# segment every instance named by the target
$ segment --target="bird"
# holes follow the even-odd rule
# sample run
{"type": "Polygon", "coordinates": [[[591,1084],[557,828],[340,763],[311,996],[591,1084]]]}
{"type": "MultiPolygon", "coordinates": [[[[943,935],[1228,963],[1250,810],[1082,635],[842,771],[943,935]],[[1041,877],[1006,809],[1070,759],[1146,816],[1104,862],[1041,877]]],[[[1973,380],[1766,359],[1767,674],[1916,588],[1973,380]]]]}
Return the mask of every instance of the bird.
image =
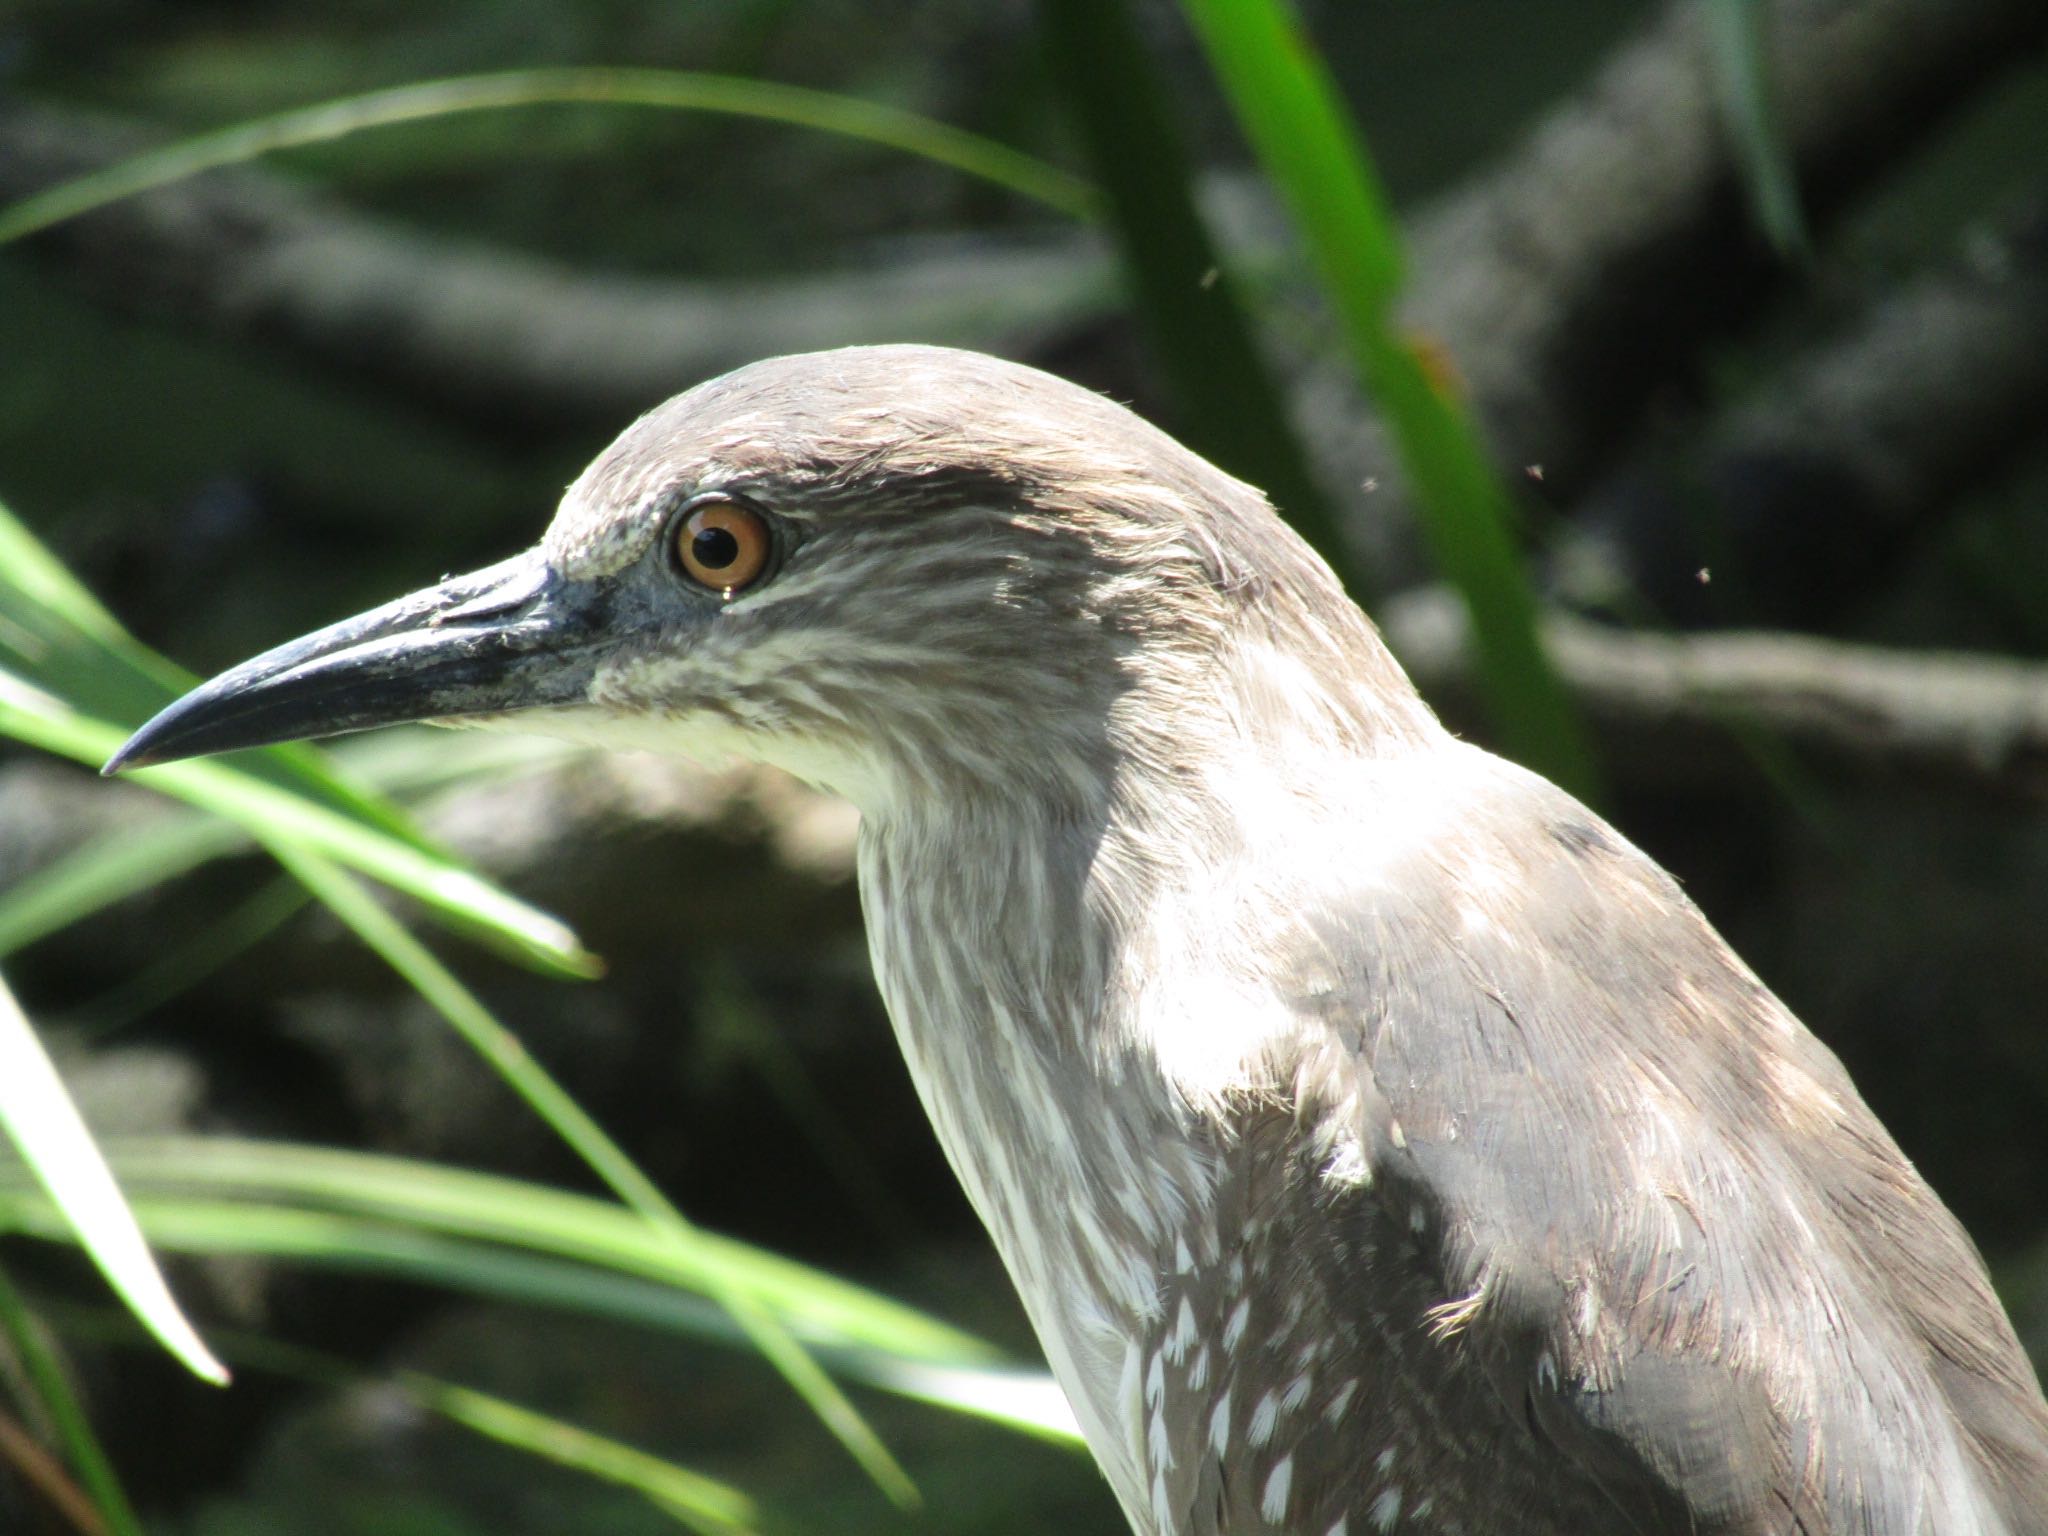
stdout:
{"type": "Polygon", "coordinates": [[[1569,793],[1445,730],[1334,574],[1261,495],[1107,397],[1023,365],[955,349],[892,344],[770,359],[698,385],[642,416],[573,482],[536,548],[282,645],[200,686],[140,729],[107,769],[409,721],[526,730],[613,747],[775,764],[858,808],[858,882],[878,990],[936,1137],[997,1250],[1100,1467],[1137,1536],[1378,1536],[2040,1536],[2048,1531],[2048,1403],[1970,1239],[1859,1096],[1842,1064],[1735,955],[1671,876],[1569,793]]]}

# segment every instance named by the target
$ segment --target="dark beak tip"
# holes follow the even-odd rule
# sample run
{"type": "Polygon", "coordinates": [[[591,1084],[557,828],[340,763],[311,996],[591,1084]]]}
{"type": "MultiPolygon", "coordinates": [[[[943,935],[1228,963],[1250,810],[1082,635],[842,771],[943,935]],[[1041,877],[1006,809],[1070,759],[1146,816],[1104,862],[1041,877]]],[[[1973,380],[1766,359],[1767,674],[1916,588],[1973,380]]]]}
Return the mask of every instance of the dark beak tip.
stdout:
{"type": "Polygon", "coordinates": [[[544,608],[552,577],[531,552],[286,642],[201,684],[136,729],[100,768],[104,776],[220,753],[337,735],[398,723],[496,713],[572,697],[581,673],[561,667],[563,620],[544,608]],[[551,665],[556,669],[537,685],[530,680],[551,665]]]}

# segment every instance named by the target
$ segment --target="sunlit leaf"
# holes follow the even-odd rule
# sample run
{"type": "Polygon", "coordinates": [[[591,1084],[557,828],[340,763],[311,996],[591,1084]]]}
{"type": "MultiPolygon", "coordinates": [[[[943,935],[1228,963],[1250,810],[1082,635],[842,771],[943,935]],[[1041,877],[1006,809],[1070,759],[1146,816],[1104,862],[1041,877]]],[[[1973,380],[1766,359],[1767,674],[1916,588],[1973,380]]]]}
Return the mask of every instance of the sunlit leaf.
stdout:
{"type": "Polygon", "coordinates": [[[1512,537],[1511,507],[1470,417],[1397,322],[1395,306],[1403,277],[1399,233],[1362,144],[1319,57],[1284,0],[1181,0],[1243,128],[1305,237],[1358,374],[1387,421],[1416,494],[1418,510],[1439,568],[1470,610],[1482,694],[1511,754],[1589,798],[1598,782],[1591,749],[1536,631],[1537,606],[1512,537]]]}
{"type": "MultiPolygon", "coordinates": [[[[304,846],[370,875],[448,915],[508,941],[529,960],[563,975],[590,976],[601,968],[563,923],[504,893],[465,868],[304,797],[219,762],[192,761],[135,770],[131,777],[230,821],[271,846],[304,846]]],[[[84,715],[18,677],[0,671],[0,733],[91,766],[106,761],[129,735],[123,728],[84,715]]]]}
{"type": "MultiPolygon", "coordinates": [[[[151,1241],[169,1252],[249,1254],[380,1274],[739,1344],[748,1337],[719,1301],[741,1293],[817,1352],[838,1373],[891,1391],[1067,1442],[1078,1438],[1069,1407],[1044,1372],[1018,1369],[982,1340],[862,1287],[728,1238],[690,1229],[679,1238],[613,1202],[511,1179],[387,1156],[285,1144],[190,1138],[112,1141],[109,1152],[151,1241]]],[[[54,1212],[26,1180],[0,1165],[0,1228],[61,1239],[68,1235],[54,1212]]]]}
{"type": "Polygon", "coordinates": [[[702,111],[763,119],[874,142],[935,161],[1077,217],[1092,217],[1095,199],[1084,181],[1001,144],[899,108],[848,96],[733,76],[650,69],[584,67],[523,70],[428,81],[355,95],[260,118],[190,137],[19,200],[0,211],[0,245],[106,204],[215,168],[240,163],[277,150],[329,141],[367,129],[467,112],[566,103],[585,103],[702,111]]]}
{"type": "Polygon", "coordinates": [[[222,1385],[228,1377],[176,1305],[121,1193],[47,1054],[4,981],[0,981],[0,1127],[114,1290],[159,1341],[194,1374],[222,1385]]]}
{"type": "Polygon", "coordinates": [[[0,959],[29,943],[119,901],[172,879],[208,860],[251,844],[248,835],[233,823],[215,817],[186,814],[138,827],[122,827],[92,840],[0,892],[0,959]]]}
{"type": "MultiPolygon", "coordinates": [[[[301,847],[273,843],[272,854],[405,979],[645,1223],[661,1241],[685,1248],[698,1238],[694,1227],[626,1154],[480,1002],[420,942],[338,868],[301,847]]],[[[883,1490],[902,1507],[914,1506],[918,1498],[914,1484],[848,1399],[775,1317],[745,1288],[727,1287],[714,1271],[715,1293],[755,1344],[883,1490]]]]}

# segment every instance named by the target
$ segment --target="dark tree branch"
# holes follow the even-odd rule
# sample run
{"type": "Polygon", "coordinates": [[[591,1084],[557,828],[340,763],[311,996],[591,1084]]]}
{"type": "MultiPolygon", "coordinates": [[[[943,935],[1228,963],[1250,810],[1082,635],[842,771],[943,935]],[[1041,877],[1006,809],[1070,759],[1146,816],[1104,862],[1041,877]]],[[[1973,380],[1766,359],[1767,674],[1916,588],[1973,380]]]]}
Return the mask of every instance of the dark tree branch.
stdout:
{"type": "MultiPolygon", "coordinates": [[[[41,238],[80,277],[115,302],[165,308],[209,328],[261,333],[430,396],[443,409],[552,424],[615,421],[684,384],[760,354],[863,340],[929,338],[1021,354],[1111,306],[1114,278],[1100,245],[1080,234],[1027,248],[928,250],[833,278],[745,285],[589,277],[545,262],[412,235],[305,194],[264,172],[214,175],[106,210],[41,238]]],[[[1686,4],[1674,5],[1496,168],[1421,217],[1416,226],[1412,323],[1448,347],[1505,464],[1539,461],[1566,487],[1590,472],[1628,431],[1648,386],[1685,365],[1702,333],[1722,330],[1766,288],[1769,270],[1746,219],[1686,4]]],[[[1852,197],[1947,109],[2048,39],[2048,9],[2031,0],[1789,0],[1774,10],[1790,138],[1810,201],[1822,215],[1852,197]]],[[[0,196],[18,196],[137,147],[136,137],[71,113],[0,107],[0,196]]],[[[1341,365],[1304,359],[1295,407],[1331,484],[1344,488],[1390,471],[1385,438],[1341,365]]],[[[1418,567],[1399,537],[1398,494],[1389,489],[1352,522],[1387,586],[1407,584],[1418,567]]],[[[1274,218],[1221,195],[1227,245],[1271,244],[1274,218]]]]}
{"type": "MultiPolygon", "coordinates": [[[[816,278],[706,283],[587,274],[544,260],[406,230],[344,208],[264,171],[243,169],[195,178],[61,225],[36,240],[107,302],[174,315],[210,330],[269,338],[424,397],[445,413],[561,429],[582,424],[614,425],[694,382],[765,355],[873,341],[927,340],[1016,352],[1115,305],[1115,278],[1106,251],[1078,237],[1054,247],[937,241],[902,259],[816,278]]],[[[70,110],[0,104],[0,201],[19,197],[147,146],[136,130],[70,110]]]]}

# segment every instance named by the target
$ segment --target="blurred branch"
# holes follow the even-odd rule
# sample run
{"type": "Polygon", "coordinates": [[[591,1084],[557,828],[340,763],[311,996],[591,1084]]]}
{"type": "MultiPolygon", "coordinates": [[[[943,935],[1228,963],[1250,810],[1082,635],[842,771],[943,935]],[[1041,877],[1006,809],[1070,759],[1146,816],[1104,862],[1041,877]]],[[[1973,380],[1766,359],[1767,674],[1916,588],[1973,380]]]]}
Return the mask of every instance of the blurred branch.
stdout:
{"type": "MultiPolygon", "coordinates": [[[[1701,787],[1725,782],[1748,768],[1744,739],[1757,735],[1863,779],[1900,780],[2035,802],[2048,795],[2048,665],[1986,656],[1896,651],[1779,633],[1739,632],[1686,636],[1614,630],[1553,612],[1544,623],[1544,636],[1558,668],[1612,760],[1615,779],[1631,787],[1701,787]]],[[[1426,587],[1382,606],[1387,638],[1421,689],[1454,720],[1470,717],[1475,703],[1468,640],[1461,606],[1444,590],[1426,587]]]]}
{"type": "Polygon", "coordinates": [[[2039,442],[2048,415],[2048,190],[1996,228],[1973,232],[1959,261],[1888,294],[1846,333],[1816,348],[1705,433],[1676,465],[1653,465],[1610,488],[1579,516],[1585,537],[1559,560],[1559,577],[1571,603],[1630,615],[1638,602],[1670,623],[1708,623],[1726,593],[1751,620],[1813,627],[1829,618],[1829,607],[1869,591],[1887,563],[1908,547],[1910,534],[2039,442]],[[1711,587],[1693,579],[1710,565],[1711,587]]]}
{"type": "MultiPolygon", "coordinates": [[[[764,355],[875,341],[928,340],[1012,351],[1113,306],[1117,294],[1107,254],[1083,236],[1050,250],[963,241],[874,268],[763,282],[695,282],[588,274],[549,261],[401,229],[301,190],[269,172],[238,170],[212,173],[107,207],[36,237],[35,248],[62,252],[67,270],[115,305],[166,312],[215,331],[260,335],[430,398],[439,408],[496,422],[613,425],[683,387],[764,355]]],[[[15,199],[148,147],[152,137],[100,116],[13,101],[0,106],[0,200],[15,199]]]]}
{"type": "MultiPolygon", "coordinates": [[[[98,293],[123,306],[145,305],[212,329],[258,333],[407,388],[461,414],[554,427],[614,421],[687,384],[760,355],[864,341],[922,339],[1025,355],[1115,304],[1114,276],[1101,243],[1078,232],[1023,248],[986,243],[905,251],[879,268],[769,283],[687,282],[587,275],[550,262],[408,233],[254,171],[218,173],[116,206],[37,238],[98,293]]],[[[1581,482],[1633,425],[1648,386],[1686,365],[1700,336],[1721,333],[1767,289],[1771,265],[1743,214],[1736,162],[1719,122],[1691,4],[1674,4],[1493,168],[1416,220],[1407,322],[1448,350],[1501,463],[1542,462],[1554,486],[1581,482]]],[[[1815,217],[1824,220],[1974,92],[2048,40],[2048,8],[2033,0],[1783,0],[1771,30],[1786,140],[1815,217]]],[[[0,105],[0,198],[17,198],[146,146],[149,138],[70,109],[0,105]]],[[[1344,488],[1386,472],[1394,457],[1340,359],[1303,360],[1295,409],[1329,484],[1344,488]]],[[[1401,585],[1419,570],[1392,495],[1382,495],[1351,530],[1386,585],[1401,585]]],[[[1220,231],[1225,246],[1277,242],[1278,214],[1245,216],[1239,199],[1220,231]]]]}

